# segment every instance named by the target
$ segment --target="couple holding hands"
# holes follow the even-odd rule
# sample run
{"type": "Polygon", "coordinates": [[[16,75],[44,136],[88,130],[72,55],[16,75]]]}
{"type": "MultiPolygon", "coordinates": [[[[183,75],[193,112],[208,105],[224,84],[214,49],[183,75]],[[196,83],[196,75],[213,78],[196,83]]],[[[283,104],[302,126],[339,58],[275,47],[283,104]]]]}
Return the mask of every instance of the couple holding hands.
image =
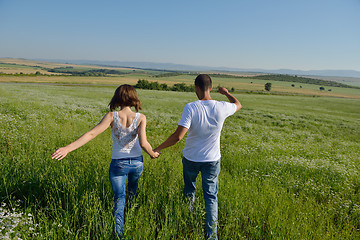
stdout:
{"type": "Polygon", "coordinates": [[[141,103],[137,95],[135,88],[129,85],[122,85],[117,88],[109,104],[110,110],[96,126],[75,141],[64,147],[58,149],[51,155],[53,159],[61,160],[70,152],[82,146],[110,127],[113,141],[113,147],[112,158],[109,171],[109,175],[114,195],[114,205],[113,213],[115,224],[115,237],[122,237],[123,230],[126,193],[126,180],[128,197],[131,201],[136,197],[138,182],[143,170],[143,162],[142,149],[153,158],[159,157],[160,151],[177,143],[189,132],[186,141],[183,151],[183,164],[184,194],[191,199],[191,208],[195,200],[196,184],[196,176],[201,172],[205,206],[205,233],[207,239],[217,239],[218,202],[217,198],[218,188],[218,178],[220,170],[220,134],[225,119],[241,109],[241,103],[224,88],[220,87],[219,92],[227,97],[229,102],[212,100],[210,93],[212,86],[212,80],[208,74],[199,74],[195,80],[195,91],[199,100],[186,104],[176,130],[171,136],[155,149],[148,143],[146,135],[146,116],[137,112],[141,107],[141,103]],[[135,107],[135,112],[130,108],[135,107]]]}

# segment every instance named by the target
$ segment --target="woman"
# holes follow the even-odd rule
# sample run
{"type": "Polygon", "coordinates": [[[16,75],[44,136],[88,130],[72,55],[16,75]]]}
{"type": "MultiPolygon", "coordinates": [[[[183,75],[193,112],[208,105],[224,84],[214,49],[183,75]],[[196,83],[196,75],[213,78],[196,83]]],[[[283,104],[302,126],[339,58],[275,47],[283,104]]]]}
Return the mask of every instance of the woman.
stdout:
{"type": "Polygon", "coordinates": [[[141,107],[141,103],[134,87],[125,84],[118,87],[115,92],[109,104],[111,112],[107,113],[100,122],[95,127],[67,146],[58,149],[51,155],[53,159],[61,160],[70,152],[82,146],[91,140],[111,126],[111,130],[113,142],[112,160],[110,166],[109,172],[110,180],[114,194],[114,205],[113,215],[115,219],[116,234],[120,237],[122,236],[124,219],[124,212],[126,193],[126,180],[128,177],[128,191],[130,201],[136,197],[138,181],[142,173],[143,167],[143,158],[141,148],[153,158],[157,158],[159,153],[153,151],[151,145],[148,143],[146,135],[146,116],[137,112],[141,107]],[[131,111],[131,107],[135,107],[136,112],[131,111]],[[114,111],[114,110],[120,107],[120,111],[114,111]]]}

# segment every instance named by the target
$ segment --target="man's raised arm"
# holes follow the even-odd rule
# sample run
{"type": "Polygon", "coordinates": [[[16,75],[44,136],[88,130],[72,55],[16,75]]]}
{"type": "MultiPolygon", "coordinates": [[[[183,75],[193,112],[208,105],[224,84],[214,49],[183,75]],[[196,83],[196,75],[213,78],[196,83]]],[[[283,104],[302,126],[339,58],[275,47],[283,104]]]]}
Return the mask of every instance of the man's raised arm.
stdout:
{"type": "Polygon", "coordinates": [[[237,111],[241,109],[242,107],[241,103],[232,95],[231,95],[227,89],[223,87],[219,87],[218,91],[220,92],[218,93],[225,95],[228,99],[230,102],[231,103],[237,104],[236,105],[237,109],[235,110],[237,111]]]}

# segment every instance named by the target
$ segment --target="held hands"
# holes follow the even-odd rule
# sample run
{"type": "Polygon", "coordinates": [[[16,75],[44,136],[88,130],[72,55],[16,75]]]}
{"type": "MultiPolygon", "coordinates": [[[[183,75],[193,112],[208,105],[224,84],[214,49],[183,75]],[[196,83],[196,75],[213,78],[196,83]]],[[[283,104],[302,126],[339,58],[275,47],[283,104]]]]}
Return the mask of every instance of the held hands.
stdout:
{"type": "Polygon", "coordinates": [[[153,155],[149,156],[153,159],[155,159],[159,157],[161,153],[162,152],[160,152],[155,149],[153,151],[153,155]]]}
{"type": "Polygon", "coordinates": [[[152,159],[155,159],[159,157],[161,153],[160,150],[159,151],[156,147],[155,149],[153,149],[154,156],[151,156],[152,159]]]}
{"type": "Polygon", "coordinates": [[[70,152],[66,147],[62,147],[62,148],[57,149],[51,156],[52,159],[56,159],[60,161],[61,160],[70,152]]]}
{"type": "Polygon", "coordinates": [[[229,94],[229,92],[226,88],[222,87],[219,87],[218,90],[219,93],[224,95],[229,94]]]}

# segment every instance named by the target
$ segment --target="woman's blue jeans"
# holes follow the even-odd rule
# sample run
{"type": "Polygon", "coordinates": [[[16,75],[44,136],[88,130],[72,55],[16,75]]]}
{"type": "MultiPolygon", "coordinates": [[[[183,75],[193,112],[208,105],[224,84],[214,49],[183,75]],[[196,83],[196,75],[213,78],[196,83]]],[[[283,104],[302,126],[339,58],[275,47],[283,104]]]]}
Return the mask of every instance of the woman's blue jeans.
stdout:
{"type": "Polygon", "coordinates": [[[114,205],[113,214],[115,222],[115,228],[117,236],[121,238],[123,234],[124,216],[125,205],[126,199],[126,181],[127,179],[127,184],[128,200],[131,201],[135,199],[137,194],[138,182],[143,170],[143,156],[128,158],[118,159],[112,159],[109,170],[109,175],[114,195],[114,205]]]}
{"type": "Polygon", "coordinates": [[[185,158],[182,159],[183,167],[183,176],[185,185],[184,190],[185,195],[190,198],[192,207],[195,199],[196,185],[196,180],[197,176],[201,171],[202,182],[202,186],[205,203],[205,221],[206,239],[217,239],[217,231],[218,209],[218,200],[217,196],[218,190],[218,178],[220,171],[220,160],[211,162],[196,162],[190,161],[185,158]]]}

